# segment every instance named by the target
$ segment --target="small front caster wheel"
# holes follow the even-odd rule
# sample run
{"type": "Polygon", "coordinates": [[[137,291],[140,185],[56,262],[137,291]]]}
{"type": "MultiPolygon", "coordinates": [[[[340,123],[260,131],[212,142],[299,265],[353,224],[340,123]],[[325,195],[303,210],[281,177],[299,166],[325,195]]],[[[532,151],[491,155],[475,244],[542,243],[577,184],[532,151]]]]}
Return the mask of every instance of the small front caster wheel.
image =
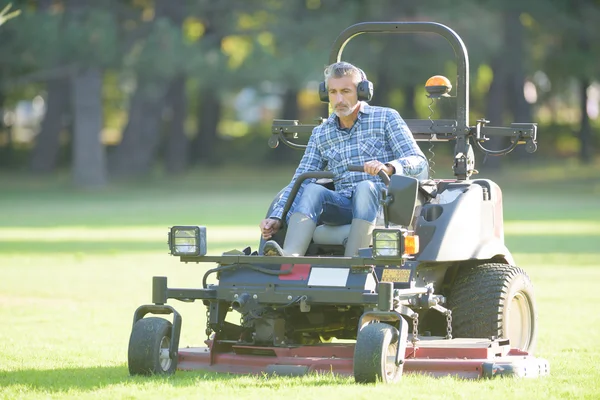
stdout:
{"type": "Polygon", "coordinates": [[[373,323],[366,326],[359,331],[355,347],[354,358],[354,375],[356,383],[372,383],[376,382],[391,383],[396,382],[401,378],[403,370],[403,364],[396,365],[395,359],[397,351],[399,336],[398,330],[392,326],[384,323],[373,323]]]}
{"type": "Polygon", "coordinates": [[[131,375],[170,375],[175,372],[177,365],[177,357],[171,357],[170,347],[172,330],[172,323],[162,318],[151,317],[141,319],[134,324],[130,338],[128,352],[128,361],[129,371],[131,375]]]}

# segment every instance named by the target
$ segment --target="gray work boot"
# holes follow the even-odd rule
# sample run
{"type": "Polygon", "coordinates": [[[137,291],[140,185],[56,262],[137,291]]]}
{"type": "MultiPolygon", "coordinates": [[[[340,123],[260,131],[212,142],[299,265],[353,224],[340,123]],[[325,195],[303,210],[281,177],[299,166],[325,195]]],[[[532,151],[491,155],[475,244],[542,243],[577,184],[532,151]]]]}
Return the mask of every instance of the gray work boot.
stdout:
{"type": "Polygon", "coordinates": [[[316,223],[306,215],[299,213],[294,213],[290,217],[284,242],[283,250],[275,241],[271,240],[266,242],[263,248],[263,254],[266,256],[304,256],[312,240],[312,237],[316,228],[316,223]]]}
{"type": "Polygon", "coordinates": [[[284,252],[277,242],[273,240],[268,240],[270,241],[266,241],[263,247],[263,254],[266,256],[283,256],[284,252]]]}
{"type": "Polygon", "coordinates": [[[348,257],[357,256],[359,248],[365,248],[370,246],[372,239],[372,232],[376,224],[360,219],[353,219],[352,222],[350,232],[346,243],[344,256],[348,257]]]}

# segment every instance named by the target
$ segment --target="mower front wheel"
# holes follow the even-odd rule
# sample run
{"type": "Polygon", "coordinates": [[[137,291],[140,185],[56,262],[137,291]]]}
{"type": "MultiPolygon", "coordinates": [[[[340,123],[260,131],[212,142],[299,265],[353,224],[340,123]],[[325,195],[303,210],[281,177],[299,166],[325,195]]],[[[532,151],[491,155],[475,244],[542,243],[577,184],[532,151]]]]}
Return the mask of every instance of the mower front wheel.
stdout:
{"type": "Polygon", "coordinates": [[[399,337],[398,330],[392,326],[384,323],[373,323],[367,325],[359,331],[355,347],[354,356],[354,363],[353,370],[356,383],[372,383],[376,382],[391,383],[398,381],[401,377],[403,369],[403,364],[396,365],[395,360],[399,337]]]}
{"type": "Polygon", "coordinates": [[[141,319],[134,324],[130,338],[128,353],[128,361],[129,371],[131,375],[170,375],[175,372],[177,364],[177,358],[171,357],[170,347],[172,330],[172,323],[166,319],[154,317],[150,317],[141,319]]]}

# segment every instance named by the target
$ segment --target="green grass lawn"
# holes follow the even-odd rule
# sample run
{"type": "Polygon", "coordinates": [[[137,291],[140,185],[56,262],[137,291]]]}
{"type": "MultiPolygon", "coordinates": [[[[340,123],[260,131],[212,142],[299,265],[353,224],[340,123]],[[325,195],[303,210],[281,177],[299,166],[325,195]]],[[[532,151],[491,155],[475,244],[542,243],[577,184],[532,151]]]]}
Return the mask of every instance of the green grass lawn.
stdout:
{"type": "MultiPolygon", "coordinates": [[[[596,399],[600,397],[600,375],[596,366],[600,356],[600,314],[595,308],[600,292],[596,286],[600,280],[600,177],[599,168],[578,169],[574,166],[555,166],[525,170],[509,170],[493,177],[504,188],[506,241],[519,265],[527,271],[534,282],[539,313],[540,332],[536,354],[551,361],[551,376],[536,380],[501,379],[475,382],[451,378],[436,379],[423,376],[405,376],[399,385],[355,385],[351,379],[322,375],[297,378],[250,377],[181,372],[172,377],[129,377],[127,369],[127,348],[134,309],[151,300],[151,278],[156,275],[169,276],[169,287],[198,287],[208,265],[183,264],[167,254],[166,235],[168,226],[179,224],[207,225],[210,255],[258,243],[258,225],[272,198],[291,176],[291,168],[264,179],[271,172],[227,170],[214,174],[196,172],[172,181],[166,178],[134,185],[118,184],[99,192],[83,192],[71,189],[65,178],[39,181],[13,176],[0,176],[0,273],[0,398],[103,398],[178,398],[247,399],[278,398],[301,399],[324,398],[371,399],[375,396],[424,399],[551,398],[596,399]]],[[[172,302],[183,317],[182,346],[203,345],[204,307],[200,304],[172,302]]]]}

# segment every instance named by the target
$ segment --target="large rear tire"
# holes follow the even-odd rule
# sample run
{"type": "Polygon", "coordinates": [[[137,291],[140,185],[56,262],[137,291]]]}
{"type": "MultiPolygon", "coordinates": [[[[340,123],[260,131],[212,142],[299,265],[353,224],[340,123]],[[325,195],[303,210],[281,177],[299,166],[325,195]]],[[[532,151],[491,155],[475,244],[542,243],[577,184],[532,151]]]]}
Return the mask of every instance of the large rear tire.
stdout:
{"type": "Polygon", "coordinates": [[[131,375],[170,375],[175,372],[177,364],[177,357],[171,357],[170,350],[172,323],[162,318],[150,317],[141,319],[135,323],[130,337],[128,353],[128,361],[129,371],[131,375]]]}
{"type": "Polygon", "coordinates": [[[387,324],[381,323],[373,323],[367,325],[359,331],[355,347],[353,369],[356,383],[372,383],[377,382],[390,383],[398,381],[401,378],[403,370],[403,363],[399,367],[395,363],[395,358],[398,344],[399,334],[397,329],[387,324]]]}
{"type": "Polygon", "coordinates": [[[520,268],[504,264],[493,263],[470,266],[463,266],[459,271],[448,299],[449,307],[452,311],[453,323],[453,336],[461,338],[488,338],[492,337],[509,339],[511,347],[532,353],[535,348],[537,337],[537,309],[534,296],[533,286],[527,274],[520,268]]]}

